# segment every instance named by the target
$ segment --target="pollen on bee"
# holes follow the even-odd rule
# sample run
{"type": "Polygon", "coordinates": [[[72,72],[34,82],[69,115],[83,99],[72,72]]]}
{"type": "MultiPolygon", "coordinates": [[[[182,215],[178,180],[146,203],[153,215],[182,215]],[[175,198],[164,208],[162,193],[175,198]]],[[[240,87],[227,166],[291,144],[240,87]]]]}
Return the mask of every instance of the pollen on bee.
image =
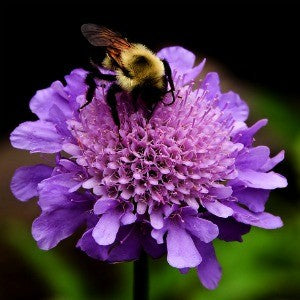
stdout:
{"type": "Polygon", "coordinates": [[[102,63],[102,65],[105,69],[106,68],[110,70],[113,70],[114,69],[112,59],[107,55],[106,55],[102,63]]]}

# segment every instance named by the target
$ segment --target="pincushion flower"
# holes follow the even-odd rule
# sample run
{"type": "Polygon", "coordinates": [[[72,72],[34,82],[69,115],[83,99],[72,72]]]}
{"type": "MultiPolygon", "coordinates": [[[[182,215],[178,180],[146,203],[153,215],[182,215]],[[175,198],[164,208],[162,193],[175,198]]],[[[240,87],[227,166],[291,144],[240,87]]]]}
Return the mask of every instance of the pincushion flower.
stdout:
{"type": "Polygon", "coordinates": [[[216,258],[212,242],[216,238],[228,241],[242,241],[242,235],[248,232],[251,226],[272,229],[283,226],[281,219],[263,211],[271,189],[286,187],[286,178],[270,170],[284,158],[284,151],[271,158],[268,146],[253,146],[255,132],[267,124],[267,120],[262,120],[249,127],[245,122],[249,113],[247,104],[234,92],[221,93],[217,73],[208,73],[201,82],[193,82],[203,69],[205,61],[194,67],[195,55],[179,46],[161,49],[158,56],[167,60],[170,64],[176,89],[176,102],[168,107],[160,102],[149,121],[141,108],[136,111],[132,104],[130,96],[125,91],[117,94],[120,129],[115,125],[105,99],[109,83],[100,80],[92,103],[82,110],[78,110],[85,102],[86,85],[84,80],[87,72],[79,68],[66,77],[66,86],[57,80],[48,88],[37,92],[30,103],[30,109],[37,115],[38,121],[21,123],[11,134],[11,142],[14,147],[35,152],[56,154],[54,166],[40,165],[22,167],[15,172],[11,185],[14,195],[23,202],[37,195],[42,214],[32,223],[32,234],[41,249],[48,250],[72,234],[82,225],[87,227],[77,246],[91,257],[112,263],[138,259],[142,250],[155,259],[165,254],[169,264],[184,273],[191,268],[197,268],[199,278],[205,287],[211,289],[216,287],[221,277],[221,268],[216,258]]]}

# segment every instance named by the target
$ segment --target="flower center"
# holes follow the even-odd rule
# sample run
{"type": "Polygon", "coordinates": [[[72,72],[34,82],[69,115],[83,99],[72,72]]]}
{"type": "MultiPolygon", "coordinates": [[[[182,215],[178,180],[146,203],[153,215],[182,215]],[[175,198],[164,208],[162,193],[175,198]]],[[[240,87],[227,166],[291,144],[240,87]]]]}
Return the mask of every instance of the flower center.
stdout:
{"type": "Polygon", "coordinates": [[[82,156],[76,161],[80,164],[84,165],[91,177],[96,177],[99,186],[102,186],[103,196],[124,201],[143,202],[149,204],[156,202],[161,203],[178,204],[188,202],[191,198],[199,201],[207,196],[210,188],[235,176],[234,164],[236,152],[236,148],[230,140],[230,133],[232,129],[232,121],[230,116],[225,117],[213,101],[206,100],[204,95],[196,97],[196,93],[187,88],[184,97],[177,98],[174,105],[167,107],[159,104],[151,120],[148,122],[140,111],[124,113],[124,107],[130,103],[129,95],[124,95],[118,99],[118,107],[121,118],[120,136],[110,118],[110,112],[103,98],[95,100],[85,111],[81,112],[81,121],[73,124],[72,131],[82,151],[82,156]],[[103,124],[103,113],[106,117],[107,123],[103,124]]]}

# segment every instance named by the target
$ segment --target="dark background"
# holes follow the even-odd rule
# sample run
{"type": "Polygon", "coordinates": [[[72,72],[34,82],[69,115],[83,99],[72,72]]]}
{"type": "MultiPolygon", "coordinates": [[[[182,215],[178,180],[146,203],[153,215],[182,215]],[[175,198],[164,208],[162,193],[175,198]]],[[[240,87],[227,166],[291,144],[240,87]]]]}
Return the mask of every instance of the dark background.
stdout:
{"type": "Polygon", "coordinates": [[[286,149],[286,159],[275,170],[288,178],[289,185],[287,189],[273,191],[266,210],[282,217],[285,225],[282,229],[272,231],[253,229],[244,239],[244,243],[215,243],[217,255],[223,268],[223,278],[218,289],[212,292],[201,287],[195,271],[183,276],[176,270],[168,266],[165,258],[150,263],[150,299],[204,299],[209,300],[298,299],[300,294],[300,274],[299,245],[300,227],[299,200],[300,172],[299,79],[299,53],[299,10],[296,4],[286,1],[280,3],[247,1],[233,2],[207,1],[192,2],[184,0],[165,3],[150,1],[119,3],[115,1],[82,1],[78,3],[66,1],[26,1],[22,3],[12,1],[2,4],[1,15],[1,67],[0,150],[0,299],[131,299],[132,263],[110,265],[91,259],[74,247],[81,233],[61,243],[53,250],[45,252],[38,249],[30,234],[31,222],[40,214],[36,202],[22,203],[15,200],[9,189],[10,178],[16,168],[41,162],[45,157],[14,149],[9,145],[8,134],[21,122],[35,119],[28,106],[29,101],[36,91],[47,87],[55,80],[60,80],[74,68],[84,67],[92,54],[104,55],[101,50],[93,48],[81,35],[80,25],[91,22],[104,25],[122,33],[131,41],[143,43],[155,51],[167,45],[180,45],[196,53],[198,59],[209,58],[203,73],[217,70],[220,74],[223,92],[231,89],[238,92],[249,105],[251,111],[249,125],[262,118],[269,118],[269,125],[258,134],[256,144],[268,144],[274,155],[282,149],[286,149]]]}
{"type": "Polygon", "coordinates": [[[218,1],[180,1],[168,2],[142,1],[138,2],[124,1],[126,4],[113,1],[81,2],[46,1],[21,3],[10,1],[2,11],[2,26],[1,43],[4,49],[2,56],[2,108],[4,104],[7,109],[1,109],[1,119],[7,120],[1,124],[1,134],[7,134],[22,120],[30,118],[28,102],[37,89],[46,88],[53,80],[60,79],[74,68],[84,66],[91,52],[96,52],[81,35],[80,27],[83,23],[92,22],[104,25],[122,33],[131,40],[143,43],[157,51],[162,45],[181,45],[206,57],[211,57],[228,67],[235,76],[259,86],[263,86],[289,96],[291,100],[299,97],[299,10],[296,5],[285,1],[279,4],[247,1],[219,3],[218,1]]]}

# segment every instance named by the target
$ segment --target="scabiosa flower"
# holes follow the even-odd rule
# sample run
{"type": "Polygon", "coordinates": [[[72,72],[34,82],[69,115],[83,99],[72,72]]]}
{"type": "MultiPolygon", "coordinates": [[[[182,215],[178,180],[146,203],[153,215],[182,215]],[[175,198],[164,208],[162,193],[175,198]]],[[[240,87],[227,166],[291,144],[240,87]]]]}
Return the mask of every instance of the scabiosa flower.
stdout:
{"type": "Polygon", "coordinates": [[[270,170],[285,157],[283,151],[271,159],[269,147],[263,146],[253,146],[254,134],[268,122],[264,119],[249,127],[245,122],[248,116],[248,107],[235,92],[221,93],[217,73],[210,73],[200,82],[193,82],[202,70],[205,61],[194,67],[195,55],[180,47],[170,47],[160,51],[157,56],[167,59],[171,66],[176,89],[176,102],[169,106],[159,103],[149,121],[142,108],[134,109],[129,93],[122,92],[117,95],[117,107],[121,124],[119,129],[114,123],[105,98],[110,84],[100,80],[92,103],[79,112],[78,108],[84,104],[87,87],[84,82],[86,71],[79,69],[66,76],[66,86],[57,80],[49,88],[37,92],[30,103],[31,110],[39,117],[38,121],[21,123],[11,134],[11,142],[14,147],[35,152],[55,154],[55,166],[40,165],[22,167],[17,170],[12,180],[11,187],[15,196],[23,202],[37,195],[42,213],[33,223],[32,234],[41,249],[49,250],[69,236],[80,226],[85,225],[86,229],[77,246],[91,257],[112,263],[138,259],[142,250],[155,259],[167,253],[168,263],[184,273],[195,266],[202,284],[210,289],[216,288],[221,276],[221,269],[215,255],[212,241],[217,238],[227,241],[242,241],[241,236],[249,231],[251,226],[273,229],[283,226],[281,219],[263,211],[271,189],[286,187],[286,178],[270,170]]]}

